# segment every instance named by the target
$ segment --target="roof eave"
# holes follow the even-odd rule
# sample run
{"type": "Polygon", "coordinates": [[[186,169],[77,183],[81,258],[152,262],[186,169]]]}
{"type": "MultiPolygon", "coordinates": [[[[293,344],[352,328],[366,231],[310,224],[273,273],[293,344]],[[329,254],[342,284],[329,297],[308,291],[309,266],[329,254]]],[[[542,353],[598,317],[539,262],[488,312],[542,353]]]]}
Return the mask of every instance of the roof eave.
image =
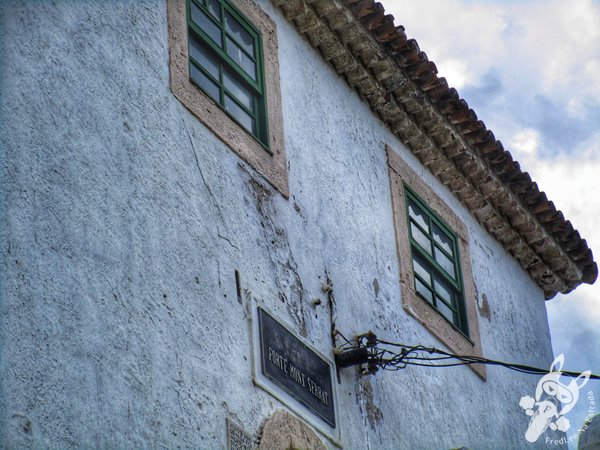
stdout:
{"type": "Polygon", "coordinates": [[[468,105],[444,79],[437,77],[437,68],[419,48],[417,42],[407,38],[403,27],[394,25],[393,15],[386,15],[382,5],[371,0],[271,0],[282,9],[286,17],[333,66],[361,96],[392,131],[421,161],[469,210],[473,215],[517,260],[543,290],[547,299],[554,297],[558,292],[568,293],[582,283],[593,283],[598,275],[598,269],[586,242],[530,178],[468,105]]]}

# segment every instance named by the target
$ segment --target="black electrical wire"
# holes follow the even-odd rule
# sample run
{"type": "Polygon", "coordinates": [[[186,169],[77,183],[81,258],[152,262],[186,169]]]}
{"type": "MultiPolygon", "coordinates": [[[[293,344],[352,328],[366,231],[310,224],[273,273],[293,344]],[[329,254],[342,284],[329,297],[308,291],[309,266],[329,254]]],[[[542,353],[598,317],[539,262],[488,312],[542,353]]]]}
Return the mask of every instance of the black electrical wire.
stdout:
{"type": "Polygon", "coordinates": [[[339,348],[342,349],[350,349],[355,347],[355,343],[352,342],[345,337],[339,330],[335,330],[334,332],[334,336],[340,336],[344,342],[339,348]]]}
{"type": "MultiPolygon", "coordinates": [[[[361,338],[357,344],[351,342],[338,332],[345,342],[339,350],[346,351],[366,347],[368,351],[368,364],[374,364],[383,370],[394,371],[403,369],[408,366],[435,367],[452,367],[476,364],[494,365],[504,367],[521,373],[539,375],[547,374],[549,370],[516,363],[510,363],[472,355],[458,355],[433,347],[428,347],[421,345],[412,346],[378,339],[373,335],[366,336],[367,344],[363,345],[361,338]],[[400,348],[398,352],[383,346],[400,348]]],[[[581,376],[582,372],[561,371],[562,376],[575,377],[581,376]]],[[[600,379],[600,375],[590,374],[589,379],[600,379]]]]}

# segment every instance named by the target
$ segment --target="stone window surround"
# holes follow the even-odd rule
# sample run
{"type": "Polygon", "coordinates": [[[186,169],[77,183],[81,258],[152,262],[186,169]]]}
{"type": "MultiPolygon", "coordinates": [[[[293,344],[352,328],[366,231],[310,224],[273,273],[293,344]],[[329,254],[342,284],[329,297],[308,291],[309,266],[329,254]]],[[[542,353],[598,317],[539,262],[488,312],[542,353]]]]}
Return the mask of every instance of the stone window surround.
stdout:
{"type": "Polygon", "coordinates": [[[239,10],[261,33],[263,48],[263,57],[269,131],[269,152],[264,148],[255,138],[226,114],[224,110],[192,83],[189,76],[188,35],[186,16],[186,0],[167,0],[168,29],[170,64],[170,80],[171,90],[177,99],[197,118],[240,157],[249,164],[286,198],[289,197],[288,180],[284,145],[283,120],[279,74],[278,49],[277,37],[275,24],[257,4],[250,0],[230,0],[239,10]]]}
{"type": "MultiPolygon", "coordinates": [[[[453,353],[466,355],[483,356],[477,314],[477,296],[472,272],[467,228],[458,217],[432,189],[421,178],[414,170],[410,168],[392,148],[386,145],[386,149],[389,173],[400,277],[402,305],[405,311],[412,316],[453,353]],[[435,308],[417,295],[415,287],[405,203],[404,184],[408,185],[440,218],[448,224],[457,235],[463,281],[463,290],[467,320],[470,334],[469,338],[466,337],[443,317],[435,308]]],[[[481,379],[486,380],[485,365],[468,365],[481,379]]]]}

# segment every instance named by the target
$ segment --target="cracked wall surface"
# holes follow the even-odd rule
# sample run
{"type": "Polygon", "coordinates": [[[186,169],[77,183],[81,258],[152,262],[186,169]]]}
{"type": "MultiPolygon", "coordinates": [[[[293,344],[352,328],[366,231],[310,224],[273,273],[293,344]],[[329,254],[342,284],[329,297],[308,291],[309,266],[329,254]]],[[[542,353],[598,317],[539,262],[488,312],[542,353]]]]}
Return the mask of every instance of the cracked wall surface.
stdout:
{"type": "MultiPolygon", "coordinates": [[[[324,354],[332,357],[331,324],[348,336],[372,330],[383,339],[436,346],[442,345],[402,309],[385,145],[390,144],[468,226],[474,279],[480,299],[479,325],[484,356],[545,367],[553,360],[542,292],[502,246],[489,235],[458,201],[399,141],[270,2],[258,2],[277,25],[285,143],[290,197],[285,199],[182,106],[170,91],[166,3],[158,2],[3,2],[0,6],[0,44],[2,54],[0,112],[1,245],[3,254],[0,289],[0,441],[7,447],[109,448],[174,447],[224,448],[227,417],[252,434],[285,405],[253,384],[246,304],[250,295],[263,301],[273,313],[324,354]]],[[[417,367],[360,380],[352,369],[342,370],[337,390],[341,444],[348,448],[485,448],[521,446],[527,424],[518,407],[519,398],[533,391],[536,380],[490,366],[486,383],[466,368],[430,369],[417,367]]]]}

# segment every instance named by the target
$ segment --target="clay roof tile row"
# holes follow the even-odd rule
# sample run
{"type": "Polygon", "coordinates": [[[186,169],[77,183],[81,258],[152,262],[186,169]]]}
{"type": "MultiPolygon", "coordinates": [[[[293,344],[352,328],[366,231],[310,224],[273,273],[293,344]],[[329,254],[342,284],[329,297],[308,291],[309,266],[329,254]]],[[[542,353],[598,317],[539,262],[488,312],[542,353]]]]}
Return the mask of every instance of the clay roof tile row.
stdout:
{"type": "Polygon", "coordinates": [[[420,49],[416,41],[407,37],[403,26],[395,26],[393,16],[386,13],[382,4],[371,0],[345,0],[344,2],[373,36],[427,97],[440,113],[461,133],[463,137],[478,153],[487,162],[489,166],[523,203],[545,229],[562,247],[577,264],[583,273],[582,282],[593,283],[598,276],[598,269],[587,243],[564,217],[561,211],[557,211],[554,205],[532,180],[528,173],[522,171],[518,162],[514,161],[510,152],[506,151],[485,124],[459,95],[456,89],[449,87],[446,80],[437,76],[437,68],[420,49]]]}
{"type": "Polygon", "coordinates": [[[404,27],[395,25],[393,16],[386,14],[383,6],[373,0],[271,0],[282,8],[286,17],[335,68],[404,143],[465,205],[483,226],[513,255],[544,291],[547,299],[559,292],[567,293],[583,282],[594,283],[598,270],[586,242],[520,166],[468,104],[442,77],[438,77],[436,66],[419,47],[416,41],[407,37],[404,27]]]}

